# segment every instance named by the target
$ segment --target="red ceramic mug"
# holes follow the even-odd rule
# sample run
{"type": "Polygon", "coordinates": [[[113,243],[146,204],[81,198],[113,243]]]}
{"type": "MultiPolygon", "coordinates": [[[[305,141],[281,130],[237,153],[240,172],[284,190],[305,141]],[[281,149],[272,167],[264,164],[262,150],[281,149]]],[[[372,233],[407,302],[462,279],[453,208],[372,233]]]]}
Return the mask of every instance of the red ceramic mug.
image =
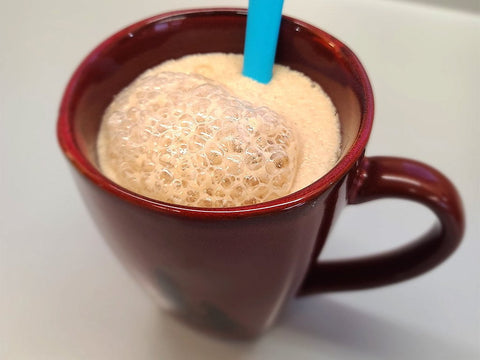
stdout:
{"type": "Polygon", "coordinates": [[[297,295],[380,286],[411,278],[431,269],[450,255],[458,245],[463,234],[464,222],[461,201],[451,182],[436,170],[417,161],[388,157],[363,157],[372,126],[374,107],[372,91],[366,72],[352,51],[334,37],[304,22],[288,17],[282,19],[276,62],[303,72],[323,87],[336,106],[341,124],[342,137],[341,158],[333,169],[308,187],[277,200],[250,206],[231,208],[206,209],[167,204],[138,195],[110,181],[99,171],[95,148],[102,113],[115,95],[143,71],[166,60],[194,53],[223,52],[242,53],[247,11],[238,9],[197,9],[171,12],[143,20],[116,33],[91,52],[74,73],[63,95],[58,122],[58,137],[61,147],[74,169],[75,178],[91,214],[107,241],[127,267],[156,297],[167,309],[204,328],[238,336],[255,336],[271,325],[287,301],[297,295]],[[421,238],[398,250],[366,258],[341,261],[318,262],[318,258],[334,220],[345,205],[392,197],[409,199],[429,207],[437,217],[437,226],[421,238]]]}

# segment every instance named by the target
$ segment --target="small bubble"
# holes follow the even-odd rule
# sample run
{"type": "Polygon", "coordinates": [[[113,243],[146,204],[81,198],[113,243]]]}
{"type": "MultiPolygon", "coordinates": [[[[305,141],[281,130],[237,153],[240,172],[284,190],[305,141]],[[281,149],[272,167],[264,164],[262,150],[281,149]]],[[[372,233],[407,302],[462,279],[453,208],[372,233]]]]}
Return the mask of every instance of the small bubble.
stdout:
{"type": "MultiPolygon", "coordinates": [[[[159,174],[159,176],[158,176],[162,183],[167,185],[171,183],[174,179],[174,177],[172,173],[168,170],[167,169],[163,169],[159,174]]],[[[160,187],[162,185],[160,184],[156,185],[160,187]]]]}
{"type": "Polygon", "coordinates": [[[190,103],[190,108],[193,113],[202,116],[204,119],[206,116],[208,107],[210,106],[210,100],[206,98],[194,98],[197,100],[190,103]]]}
{"type": "Polygon", "coordinates": [[[198,124],[201,124],[205,123],[206,119],[206,118],[207,117],[202,114],[196,114],[195,118],[195,122],[198,124]]]}
{"type": "Polygon", "coordinates": [[[193,135],[188,144],[189,149],[193,152],[196,152],[203,149],[205,145],[205,141],[201,136],[197,135],[193,135]]]}
{"type": "Polygon", "coordinates": [[[270,161],[266,163],[265,168],[268,174],[272,175],[276,174],[278,170],[277,167],[274,162],[270,161]]]}
{"type": "Polygon", "coordinates": [[[232,137],[227,140],[227,147],[230,152],[241,153],[243,152],[243,145],[240,139],[239,139],[235,137],[232,137]]]}
{"type": "Polygon", "coordinates": [[[290,146],[290,138],[287,134],[281,133],[283,134],[278,134],[275,138],[276,145],[277,144],[283,145],[287,146],[290,146]]]}
{"type": "Polygon", "coordinates": [[[160,134],[162,134],[170,129],[170,126],[165,124],[159,123],[158,124],[156,128],[156,131],[160,134]]]}
{"type": "Polygon", "coordinates": [[[199,198],[199,192],[194,190],[189,190],[188,192],[187,190],[187,195],[186,200],[187,202],[192,203],[196,202],[199,198]]]}
{"type": "Polygon", "coordinates": [[[168,164],[172,162],[173,160],[172,156],[169,152],[165,152],[167,153],[163,153],[160,157],[160,160],[164,163],[168,163],[168,164]]]}
{"type": "Polygon", "coordinates": [[[187,171],[190,167],[190,164],[186,161],[185,161],[181,163],[180,168],[182,172],[183,172],[187,171]]]}
{"type": "Polygon", "coordinates": [[[254,197],[250,198],[242,202],[242,205],[246,206],[250,205],[254,205],[258,202],[257,201],[254,197]]]}
{"type": "Polygon", "coordinates": [[[259,147],[259,148],[263,150],[264,149],[265,149],[268,144],[267,145],[267,140],[262,136],[261,136],[256,139],[256,143],[259,147]]]}
{"type": "Polygon", "coordinates": [[[259,183],[259,181],[257,177],[250,175],[246,175],[243,180],[243,182],[246,186],[250,187],[254,187],[258,185],[259,183]]]}
{"type": "Polygon", "coordinates": [[[262,200],[264,200],[267,196],[270,190],[269,189],[267,186],[263,185],[264,186],[260,186],[255,189],[254,194],[256,197],[262,200]]]}
{"type": "Polygon", "coordinates": [[[172,198],[172,201],[170,202],[178,204],[180,204],[184,202],[181,200],[183,200],[180,196],[176,195],[174,195],[170,198],[172,198]]]}
{"type": "Polygon", "coordinates": [[[207,158],[206,154],[202,153],[198,153],[195,157],[195,161],[197,169],[203,168],[202,169],[208,168],[209,164],[208,158],[207,158]]]}
{"type": "Polygon", "coordinates": [[[180,179],[176,179],[172,181],[172,187],[177,191],[181,189],[183,187],[182,182],[180,179]]]}
{"type": "Polygon", "coordinates": [[[162,144],[163,147],[170,147],[172,144],[173,140],[170,138],[164,137],[162,144]]]}
{"type": "Polygon", "coordinates": [[[224,177],[224,172],[221,168],[217,168],[213,170],[213,179],[214,183],[219,184],[221,183],[224,177]]]}
{"type": "Polygon", "coordinates": [[[225,166],[226,172],[232,175],[238,175],[242,173],[243,171],[243,165],[241,161],[234,157],[228,157],[225,162],[225,166]]]}
{"type": "Polygon", "coordinates": [[[188,151],[188,147],[187,144],[182,144],[179,146],[179,150],[178,150],[181,155],[185,155],[188,151]]]}
{"type": "Polygon", "coordinates": [[[200,199],[198,202],[198,206],[203,207],[212,207],[212,200],[207,198],[208,199],[200,199]]]}
{"type": "Polygon", "coordinates": [[[218,199],[213,202],[213,207],[221,208],[225,207],[229,207],[228,206],[226,201],[222,199],[218,199]]]}
{"type": "Polygon", "coordinates": [[[155,168],[155,163],[151,162],[146,162],[142,165],[142,169],[143,168],[145,172],[152,172],[155,168]]]}
{"type": "Polygon", "coordinates": [[[224,205],[222,206],[227,207],[233,207],[237,205],[231,200],[226,200],[225,202],[224,200],[224,205]]]}
{"type": "Polygon", "coordinates": [[[207,175],[204,173],[199,173],[201,174],[197,174],[196,179],[195,177],[196,184],[200,187],[204,185],[207,181],[207,175]]]}
{"type": "Polygon", "coordinates": [[[241,110],[238,108],[234,106],[230,106],[224,110],[223,114],[226,119],[237,120],[241,117],[241,110]]]}
{"type": "Polygon", "coordinates": [[[285,175],[286,174],[279,174],[275,176],[274,176],[272,180],[272,184],[276,187],[278,188],[282,188],[286,183],[287,179],[285,175]]]}
{"type": "Polygon", "coordinates": [[[154,102],[154,103],[149,104],[148,111],[149,109],[149,112],[155,113],[160,109],[160,105],[158,103],[154,102]]]}
{"type": "Polygon", "coordinates": [[[203,125],[198,125],[195,131],[196,131],[197,134],[201,134],[200,135],[203,139],[208,140],[212,138],[213,136],[213,130],[209,127],[202,124],[203,125]]]}
{"type": "Polygon", "coordinates": [[[289,162],[289,160],[285,153],[281,152],[275,152],[270,156],[270,160],[272,160],[276,167],[280,169],[285,167],[288,166],[289,162]]]}
{"type": "Polygon", "coordinates": [[[207,154],[207,156],[211,165],[218,165],[222,164],[223,158],[223,153],[219,150],[210,150],[207,154]]]}
{"type": "Polygon", "coordinates": [[[192,116],[188,114],[183,114],[179,119],[181,126],[184,127],[193,128],[194,126],[194,120],[192,116]]]}
{"type": "Polygon", "coordinates": [[[250,148],[246,150],[246,155],[245,159],[246,165],[249,170],[254,170],[254,171],[259,169],[263,166],[264,158],[262,152],[258,151],[254,149],[250,148]]]}
{"type": "Polygon", "coordinates": [[[233,199],[240,199],[242,196],[244,192],[244,188],[242,186],[238,185],[239,186],[236,186],[231,190],[230,195],[232,198],[233,199]]]}
{"type": "Polygon", "coordinates": [[[225,192],[220,189],[217,189],[215,192],[215,196],[222,198],[225,197],[226,193],[225,195],[225,192]]]}
{"type": "Polygon", "coordinates": [[[137,121],[138,115],[138,110],[136,107],[132,107],[128,109],[126,113],[127,118],[131,123],[135,123],[137,121]]]}
{"type": "Polygon", "coordinates": [[[223,188],[230,188],[235,181],[235,177],[231,176],[227,176],[222,179],[221,184],[223,188]]]}

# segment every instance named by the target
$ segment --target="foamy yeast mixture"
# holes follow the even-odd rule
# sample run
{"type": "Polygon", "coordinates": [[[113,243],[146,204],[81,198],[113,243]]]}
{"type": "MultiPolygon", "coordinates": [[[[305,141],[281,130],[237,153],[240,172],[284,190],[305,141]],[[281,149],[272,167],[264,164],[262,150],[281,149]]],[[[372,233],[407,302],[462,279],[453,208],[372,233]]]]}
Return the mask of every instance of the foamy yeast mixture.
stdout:
{"type": "Polygon", "coordinates": [[[333,167],[338,158],[341,138],[338,119],[333,104],[320,87],[302,74],[280,65],[275,65],[271,82],[266,86],[241,75],[243,56],[234,54],[214,53],[188,56],[177,60],[168,61],[143,73],[130,85],[117,95],[104,114],[98,140],[98,153],[100,166],[105,175],[126,188],[146,196],[171,203],[204,207],[226,207],[253,204],[274,199],[298,190],[312,183],[333,167]]]}

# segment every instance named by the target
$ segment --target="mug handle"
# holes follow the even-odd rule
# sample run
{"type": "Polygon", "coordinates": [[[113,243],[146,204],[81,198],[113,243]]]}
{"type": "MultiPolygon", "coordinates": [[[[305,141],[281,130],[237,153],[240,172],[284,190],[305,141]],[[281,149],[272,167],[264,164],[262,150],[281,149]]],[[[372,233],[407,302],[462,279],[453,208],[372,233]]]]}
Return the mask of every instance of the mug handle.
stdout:
{"type": "Polygon", "coordinates": [[[327,261],[320,261],[312,266],[300,288],[299,295],[304,295],[321,292],[364,289],[399,282],[419,275],[431,269],[446,259],[458,247],[464,231],[464,217],[461,199],[452,183],[438,171],[428,165],[409,159],[390,157],[365,157],[361,161],[348,193],[347,204],[358,204],[382,198],[401,198],[415,201],[430,208],[439,220],[431,230],[416,240],[398,249],[376,255],[361,258],[327,261]]]}

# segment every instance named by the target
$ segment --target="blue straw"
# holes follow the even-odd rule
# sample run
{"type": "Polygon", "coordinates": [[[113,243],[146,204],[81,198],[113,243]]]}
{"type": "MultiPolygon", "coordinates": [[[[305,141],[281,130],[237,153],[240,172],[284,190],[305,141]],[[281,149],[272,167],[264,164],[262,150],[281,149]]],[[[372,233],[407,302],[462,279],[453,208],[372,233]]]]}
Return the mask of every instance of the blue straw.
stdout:
{"type": "Polygon", "coordinates": [[[272,71],[274,63],[283,4],[283,0],[249,0],[249,6],[247,16],[246,38],[245,39],[244,52],[243,75],[251,78],[261,83],[267,84],[272,79],[272,71]]]}

